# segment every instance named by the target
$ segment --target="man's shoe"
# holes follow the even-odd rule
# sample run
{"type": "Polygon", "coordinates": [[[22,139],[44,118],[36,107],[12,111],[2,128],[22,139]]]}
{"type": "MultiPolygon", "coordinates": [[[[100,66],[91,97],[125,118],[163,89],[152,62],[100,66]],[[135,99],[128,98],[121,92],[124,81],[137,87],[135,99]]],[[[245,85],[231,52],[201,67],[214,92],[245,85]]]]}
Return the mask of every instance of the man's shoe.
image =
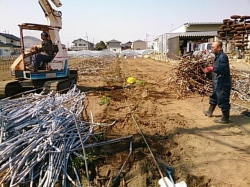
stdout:
{"type": "Polygon", "coordinates": [[[213,113],[216,107],[216,105],[214,105],[210,104],[209,109],[207,111],[203,111],[204,114],[209,117],[212,117],[212,113],[213,113]]]}
{"type": "Polygon", "coordinates": [[[229,118],[229,110],[225,111],[222,111],[222,117],[219,119],[213,121],[216,123],[222,123],[223,124],[230,123],[229,118]]]}
{"type": "Polygon", "coordinates": [[[25,70],[34,71],[34,68],[31,66],[26,66],[25,68],[27,69],[25,70]]]}

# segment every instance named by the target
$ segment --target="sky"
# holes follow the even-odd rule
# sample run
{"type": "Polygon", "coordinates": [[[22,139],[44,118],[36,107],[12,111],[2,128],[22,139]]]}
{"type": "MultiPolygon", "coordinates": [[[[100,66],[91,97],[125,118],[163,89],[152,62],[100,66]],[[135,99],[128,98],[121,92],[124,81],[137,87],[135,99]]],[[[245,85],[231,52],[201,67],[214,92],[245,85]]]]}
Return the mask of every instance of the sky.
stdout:
{"type": "MultiPolygon", "coordinates": [[[[54,9],[62,12],[62,28],[60,32],[61,42],[71,47],[73,41],[80,38],[95,43],[102,41],[106,42],[114,39],[124,43],[131,41],[139,40],[151,41],[158,36],[168,32],[188,22],[221,22],[225,19],[229,19],[231,15],[250,15],[250,0],[209,0],[205,1],[199,0],[125,0],[121,1],[115,0],[61,0],[63,5],[59,8],[54,7],[54,4],[49,0],[54,9]]],[[[19,29],[18,24],[25,23],[47,24],[47,21],[41,8],[37,0],[0,0],[0,32],[12,34],[19,37],[19,29]]]]}

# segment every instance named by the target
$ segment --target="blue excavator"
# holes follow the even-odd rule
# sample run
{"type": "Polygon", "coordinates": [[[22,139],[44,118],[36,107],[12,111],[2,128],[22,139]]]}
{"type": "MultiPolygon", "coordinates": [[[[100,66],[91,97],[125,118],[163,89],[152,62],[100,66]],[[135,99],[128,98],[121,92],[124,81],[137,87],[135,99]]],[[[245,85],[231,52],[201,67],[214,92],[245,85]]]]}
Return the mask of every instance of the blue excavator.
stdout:
{"type": "MultiPolygon", "coordinates": [[[[52,7],[48,0],[38,0],[39,3],[44,12],[47,19],[47,25],[36,24],[30,23],[24,23],[19,25],[20,31],[21,54],[14,62],[11,66],[11,74],[16,78],[13,80],[11,80],[0,82],[0,98],[9,97],[28,90],[37,90],[41,89],[45,92],[42,93],[48,93],[53,90],[54,91],[59,91],[69,89],[72,85],[76,83],[77,79],[77,70],[69,70],[68,63],[67,50],[61,42],[59,32],[62,27],[62,13],[52,8],[52,7]],[[39,31],[48,33],[50,40],[54,42],[52,48],[54,52],[54,56],[52,60],[46,64],[46,68],[44,69],[35,71],[29,68],[37,53],[36,51],[28,50],[26,49],[23,35],[25,30],[39,31]]],[[[62,3],[58,0],[51,0],[56,7],[61,7],[62,3]]]]}

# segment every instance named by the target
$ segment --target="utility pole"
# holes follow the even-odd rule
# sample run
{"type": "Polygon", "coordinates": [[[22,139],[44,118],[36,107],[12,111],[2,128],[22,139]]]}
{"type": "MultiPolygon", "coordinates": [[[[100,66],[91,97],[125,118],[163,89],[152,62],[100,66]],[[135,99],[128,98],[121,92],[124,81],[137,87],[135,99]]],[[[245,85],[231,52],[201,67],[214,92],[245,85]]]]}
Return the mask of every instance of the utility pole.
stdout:
{"type": "Polygon", "coordinates": [[[86,31],[87,44],[87,51],[89,48],[88,35],[86,31]]]}

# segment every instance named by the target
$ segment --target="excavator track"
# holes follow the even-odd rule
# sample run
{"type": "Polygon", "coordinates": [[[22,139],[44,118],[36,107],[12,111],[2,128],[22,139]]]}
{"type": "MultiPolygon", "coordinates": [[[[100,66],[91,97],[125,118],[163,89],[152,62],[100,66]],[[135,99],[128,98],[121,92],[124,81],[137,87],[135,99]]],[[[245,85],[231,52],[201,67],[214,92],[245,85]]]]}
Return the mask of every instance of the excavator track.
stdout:
{"type": "Polygon", "coordinates": [[[18,80],[7,80],[9,81],[4,81],[0,82],[0,98],[3,98],[11,96],[21,92],[22,88],[22,87],[19,82],[18,80]]]}
{"type": "Polygon", "coordinates": [[[52,91],[57,92],[61,92],[68,91],[77,81],[77,71],[73,70],[70,70],[72,74],[68,77],[59,79],[45,80],[39,80],[35,81],[29,80],[19,79],[21,80],[12,80],[4,81],[0,82],[0,99],[16,95],[17,94],[24,92],[22,91],[32,90],[34,89],[35,91],[39,89],[43,89],[42,94],[47,94],[52,91]]]}
{"type": "Polygon", "coordinates": [[[76,78],[75,76],[71,76],[69,77],[64,79],[60,79],[47,81],[44,83],[44,88],[43,93],[46,94],[47,94],[52,91],[58,92],[59,91],[61,92],[69,90],[72,86],[72,85],[76,83],[76,78]]]}

